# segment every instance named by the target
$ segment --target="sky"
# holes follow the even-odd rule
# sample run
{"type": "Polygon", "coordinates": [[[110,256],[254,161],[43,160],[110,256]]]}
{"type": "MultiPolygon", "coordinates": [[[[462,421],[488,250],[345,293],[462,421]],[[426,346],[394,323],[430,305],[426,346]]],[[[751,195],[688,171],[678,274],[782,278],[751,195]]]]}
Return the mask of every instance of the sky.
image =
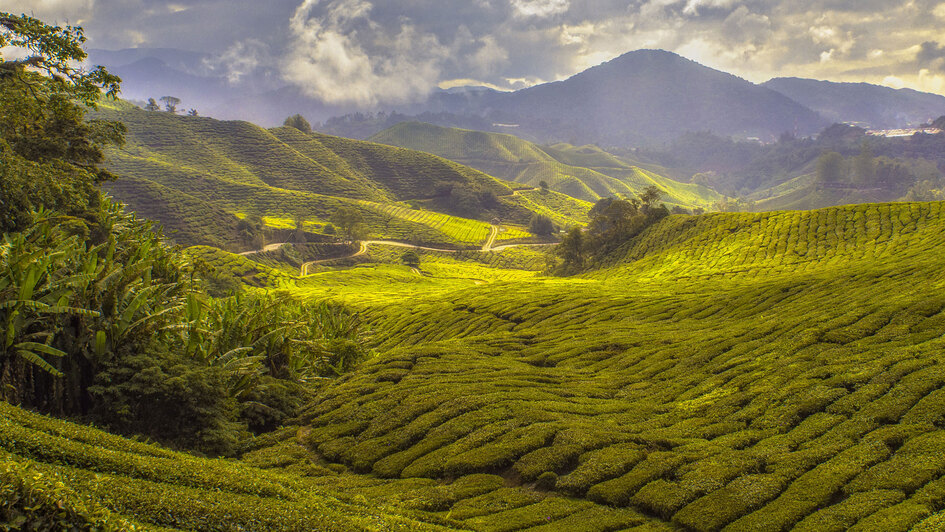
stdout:
{"type": "Polygon", "coordinates": [[[112,50],[139,47],[174,48],[211,54],[207,63],[237,84],[264,69],[313,96],[332,103],[353,103],[367,106],[416,100],[438,87],[481,85],[508,90],[566,78],[624,53],[641,48],[662,48],[757,83],[782,75],[841,81],[860,81],[945,94],[945,0],[443,0],[179,0],[171,2],[151,0],[0,0],[0,11],[31,14],[48,22],[79,24],[85,29],[89,47],[112,50]]]}

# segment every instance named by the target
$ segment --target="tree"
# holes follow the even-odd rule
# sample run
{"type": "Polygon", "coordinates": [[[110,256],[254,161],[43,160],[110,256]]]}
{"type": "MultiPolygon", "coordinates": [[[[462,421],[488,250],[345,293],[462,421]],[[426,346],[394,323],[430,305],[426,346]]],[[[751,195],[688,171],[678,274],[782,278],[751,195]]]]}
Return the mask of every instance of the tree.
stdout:
{"type": "Polygon", "coordinates": [[[554,226],[553,221],[548,217],[540,214],[536,214],[531,217],[529,225],[529,232],[536,235],[545,236],[551,235],[554,231],[554,226]]]}
{"type": "Polygon", "coordinates": [[[817,160],[816,169],[816,180],[820,183],[838,183],[843,179],[844,167],[844,160],[843,156],[836,152],[831,151],[822,154],[817,160]]]}
{"type": "Polygon", "coordinates": [[[401,255],[401,261],[406,265],[413,268],[418,268],[420,265],[420,257],[418,253],[414,250],[410,249],[401,255]]]}
{"type": "Polygon", "coordinates": [[[861,145],[861,152],[853,160],[853,179],[855,184],[862,186],[872,184],[875,179],[875,161],[873,153],[868,142],[864,140],[861,145]]]}
{"type": "Polygon", "coordinates": [[[331,218],[331,222],[340,229],[346,242],[353,242],[359,239],[363,232],[363,217],[360,211],[352,207],[345,206],[335,211],[331,218]]]}
{"type": "Polygon", "coordinates": [[[293,236],[294,242],[299,243],[306,243],[307,239],[304,228],[304,216],[299,214],[294,217],[294,229],[293,236]]]}
{"type": "Polygon", "coordinates": [[[147,111],[155,112],[160,110],[160,106],[157,103],[154,98],[149,98],[147,103],[144,108],[147,111]]]}
{"type": "Polygon", "coordinates": [[[283,126],[291,127],[295,128],[304,133],[311,133],[312,129],[310,123],[303,117],[299,114],[295,114],[285,119],[283,126]]]}
{"type": "Polygon", "coordinates": [[[577,271],[584,267],[586,260],[586,254],[583,231],[580,227],[575,226],[571,228],[562,240],[560,244],[555,247],[555,253],[564,260],[562,267],[566,273],[577,271]]]}
{"type": "Polygon", "coordinates": [[[198,116],[198,111],[194,108],[192,108],[186,113],[190,116],[194,116],[194,117],[198,116]]]}
{"type": "Polygon", "coordinates": [[[90,218],[97,216],[100,197],[96,184],[114,178],[113,174],[98,166],[104,161],[103,146],[110,144],[121,145],[125,129],[120,123],[103,120],[85,120],[86,109],[95,109],[104,89],[106,97],[116,97],[121,80],[101,67],[86,71],[73,66],[87,58],[80,44],[85,41],[81,28],[49,26],[31,17],[0,13],[0,49],[11,45],[26,50],[29,55],[22,60],[5,60],[0,55],[0,232],[19,230],[32,219],[32,212],[42,207],[58,210],[62,213],[90,218]]]}
{"type": "Polygon", "coordinates": [[[165,103],[165,111],[172,113],[176,113],[176,106],[182,102],[179,98],[171,96],[162,96],[159,100],[165,103]]]}
{"type": "Polygon", "coordinates": [[[549,186],[547,182],[545,180],[541,180],[539,183],[539,187],[542,194],[547,194],[549,190],[549,186]]]}
{"type": "Polygon", "coordinates": [[[644,211],[646,211],[654,206],[661,198],[663,194],[661,189],[654,185],[651,185],[646,187],[642,193],[640,193],[638,197],[644,211]]]}

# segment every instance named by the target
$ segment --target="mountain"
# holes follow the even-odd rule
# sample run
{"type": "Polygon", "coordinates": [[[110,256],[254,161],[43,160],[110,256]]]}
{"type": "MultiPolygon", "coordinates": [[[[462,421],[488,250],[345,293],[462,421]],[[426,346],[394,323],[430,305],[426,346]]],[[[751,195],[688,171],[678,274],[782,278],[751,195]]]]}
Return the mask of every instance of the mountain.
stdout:
{"type": "Polygon", "coordinates": [[[829,120],[836,122],[852,122],[865,127],[881,129],[901,128],[906,126],[923,124],[945,114],[945,96],[921,92],[911,89],[897,89],[864,83],[842,83],[799,78],[777,78],[764,82],[762,86],[772,89],[816,111],[829,120]]]}
{"type": "Polygon", "coordinates": [[[667,204],[688,207],[706,207],[722,198],[719,194],[705,187],[678,182],[641,167],[640,163],[617,157],[594,146],[577,147],[566,144],[543,147],[511,135],[444,127],[414,122],[403,122],[371,137],[370,141],[429,152],[480,170],[496,177],[537,187],[544,180],[551,189],[591,203],[601,198],[622,194],[633,196],[652,185],[662,189],[667,204]]]}
{"type": "Polygon", "coordinates": [[[815,113],[781,94],[726,73],[706,67],[673,53],[660,50],[638,50],[594,67],[563,81],[539,85],[495,98],[495,110],[508,116],[509,120],[522,118],[525,122],[544,121],[565,127],[568,134],[607,143],[622,145],[671,139],[686,131],[710,130],[719,134],[770,139],[785,132],[812,133],[824,126],[824,120],[815,113]]]}

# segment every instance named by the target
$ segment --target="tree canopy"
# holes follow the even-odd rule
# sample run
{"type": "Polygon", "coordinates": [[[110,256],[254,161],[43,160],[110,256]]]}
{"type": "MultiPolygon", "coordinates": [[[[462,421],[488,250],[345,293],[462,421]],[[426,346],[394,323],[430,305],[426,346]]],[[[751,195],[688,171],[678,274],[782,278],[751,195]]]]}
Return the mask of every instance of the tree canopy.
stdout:
{"type": "Polygon", "coordinates": [[[9,60],[0,55],[0,159],[3,163],[0,173],[0,204],[4,213],[0,218],[0,232],[21,229],[31,218],[30,212],[40,208],[48,208],[79,216],[95,212],[99,196],[95,184],[115,177],[99,166],[104,160],[103,145],[123,143],[125,128],[121,123],[85,119],[86,109],[95,108],[103,93],[108,97],[114,97],[119,93],[120,79],[99,66],[87,71],[71,65],[87,58],[80,45],[86,40],[80,27],[52,27],[32,17],[0,13],[0,47],[13,46],[27,51],[27,58],[9,60]]]}

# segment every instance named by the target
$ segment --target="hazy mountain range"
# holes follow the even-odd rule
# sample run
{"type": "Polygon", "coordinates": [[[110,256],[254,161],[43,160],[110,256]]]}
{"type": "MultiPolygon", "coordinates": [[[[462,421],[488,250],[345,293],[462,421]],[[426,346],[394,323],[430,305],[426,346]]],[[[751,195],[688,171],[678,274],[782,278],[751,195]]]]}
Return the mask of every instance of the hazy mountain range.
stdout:
{"type": "Polygon", "coordinates": [[[640,50],[628,53],[562,81],[542,84],[510,93],[479,87],[465,87],[435,91],[421,102],[370,110],[324,103],[283,82],[275,69],[257,68],[245,76],[208,55],[171,49],[133,49],[117,51],[91,50],[90,63],[103,64],[123,78],[123,96],[136,102],[171,94],[182,99],[181,109],[196,108],[201,114],[223,119],[246,119],[265,126],[279,125],[287,115],[300,113],[315,124],[335,116],[353,114],[342,121],[334,120],[328,131],[361,139],[392,125],[389,115],[375,125],[373,112],[404,114],[392,122],[423,114],[440,114],[437,118],[424,120],[448,126],[459,126],[477,119],[494,131],[508,132],[540,143],[567,142],[574,144],[594,143],[613,146],[643,145],[670,141],[686,131],[710,131],[720,135],[771,140],[784,133],[808,136],[835,122],[854,122],[865,127],[890,128],[922,123],[945,114],[945,96],[859,83],[839,83],[793,78],[778,78],[759,85],[662,50],[640,50]]]}

